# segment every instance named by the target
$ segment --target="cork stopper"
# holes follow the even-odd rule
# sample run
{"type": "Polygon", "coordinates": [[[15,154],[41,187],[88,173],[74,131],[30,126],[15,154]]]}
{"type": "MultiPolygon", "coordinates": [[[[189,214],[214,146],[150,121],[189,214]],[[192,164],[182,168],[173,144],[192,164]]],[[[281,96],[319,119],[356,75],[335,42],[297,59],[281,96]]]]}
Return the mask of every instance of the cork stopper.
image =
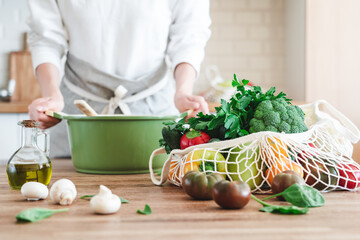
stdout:
{"type": "Polygon", "coordinates": [[[39,126],[40,125],[38,121],[37,123],[35,120],[25,120],[21,121],[17,124],[23,126],[27,128],[35,128],[39,126]]]}

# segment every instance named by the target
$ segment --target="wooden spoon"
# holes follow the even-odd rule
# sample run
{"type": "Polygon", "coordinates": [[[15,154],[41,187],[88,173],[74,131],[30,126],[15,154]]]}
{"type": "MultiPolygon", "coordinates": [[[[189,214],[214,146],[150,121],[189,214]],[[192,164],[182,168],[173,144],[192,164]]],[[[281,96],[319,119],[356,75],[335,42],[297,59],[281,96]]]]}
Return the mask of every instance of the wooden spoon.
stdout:
{"type": "Polygon", "coordinates": [[[94,109],[86,102],[83,100],[74,100],[74,103],[77,108],[83,113],[87,116],[96,116],[98,115],[94,109]]]}

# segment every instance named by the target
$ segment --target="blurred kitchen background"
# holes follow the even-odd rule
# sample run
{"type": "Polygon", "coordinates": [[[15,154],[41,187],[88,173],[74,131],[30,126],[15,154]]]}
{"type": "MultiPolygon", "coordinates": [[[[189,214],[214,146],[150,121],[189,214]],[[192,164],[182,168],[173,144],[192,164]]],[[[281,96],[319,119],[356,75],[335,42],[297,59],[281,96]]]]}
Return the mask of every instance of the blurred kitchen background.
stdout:
{"type": "MultiPolygon", "coordinates": [[[[319,99],[325,99],[339,109],[360,128],[360,111],[356,110],[357,97],[360,85],[360,0],[211,0],[212,34],[206,49],[206,55],[195,91],[202,94],[210,91],[213,82],[224,80],[231,80],[235,72],[240,79],[245,78],[265,89],[274,86],[280,91],[286,92],[288,96],[298,103],[310,102],[319,99]]],[[[18,120],[28,118],[26,113],[28,102],[38,94],[38,88],[34,88],[32,72],[29,68],[31,61],[24,42],[24,34],[27,30],[26,21],[28,15],[27,0],[0,0],[0,88],[4,96],[9,87],[9,80],[14,77],[17,82],[12,103],[0,103],[0,159],[7,160],[20,144],[19,135],[20,128],[16,124],[18,120]]],[[[360,145],[356,144],[354,158],[359,162],[360,145]]]]}

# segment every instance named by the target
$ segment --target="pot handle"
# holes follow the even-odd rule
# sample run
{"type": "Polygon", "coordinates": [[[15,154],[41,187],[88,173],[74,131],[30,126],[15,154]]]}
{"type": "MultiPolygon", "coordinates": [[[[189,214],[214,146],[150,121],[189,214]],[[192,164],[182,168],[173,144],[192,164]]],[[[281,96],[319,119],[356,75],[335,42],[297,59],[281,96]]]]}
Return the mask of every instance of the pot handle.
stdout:
{"type": "Polygon", "coordinates": [[[149,167],[150,175],[151,179],[154,184],[159,186],[165,183],[167,180],[168,175],[170,167],[171,159],[171,154],[165,162],[162,169],[160,179],[157,179],[153,170],[152,163],[153,163],[153,159],[156,155],[165,154],[166,152],[164,147],[154,150],[152,153],[149,160],[149,167]]]}
{"type": "Polygon", "coordinates": [[[60,120],[65,119],[65,116],[68,115],[62,112],[57,112],[49,110],[48,109],[45,113],[46,115],[52,117],[60,119],[60,120]]]}

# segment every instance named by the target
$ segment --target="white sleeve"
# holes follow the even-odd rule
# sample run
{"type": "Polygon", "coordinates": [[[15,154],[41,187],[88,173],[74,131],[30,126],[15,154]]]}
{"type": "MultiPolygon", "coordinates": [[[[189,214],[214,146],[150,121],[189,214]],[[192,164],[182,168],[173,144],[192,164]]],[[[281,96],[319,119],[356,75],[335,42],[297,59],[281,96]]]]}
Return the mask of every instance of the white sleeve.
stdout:
{"type": "Polygon", "coordinates": [[[67,33],[64,27],[59,9],[56,0],[28,0],[28,3],[30,12],[30,16],[27,22],[30,28],[28,35],[28,43],[31,53],[34,72],[39,65],[43,63],[51,63],[55,65],[61,73],[61,59],[64,55],[68,46],[67,33]]]}
{"type": "Polygon", "coordinates": [[[191,64],[195,69],[199,73],[201,63],[204,57],[206,43],[209,38],[211,33],[209,28],[211,23],[209,12],[209,0],[176,0],[172,9],[172,22],[169,33],[169,42],[167,52],[172,63],[172,69],[174,70],[179,63],[184,62],[191,64]]]}

